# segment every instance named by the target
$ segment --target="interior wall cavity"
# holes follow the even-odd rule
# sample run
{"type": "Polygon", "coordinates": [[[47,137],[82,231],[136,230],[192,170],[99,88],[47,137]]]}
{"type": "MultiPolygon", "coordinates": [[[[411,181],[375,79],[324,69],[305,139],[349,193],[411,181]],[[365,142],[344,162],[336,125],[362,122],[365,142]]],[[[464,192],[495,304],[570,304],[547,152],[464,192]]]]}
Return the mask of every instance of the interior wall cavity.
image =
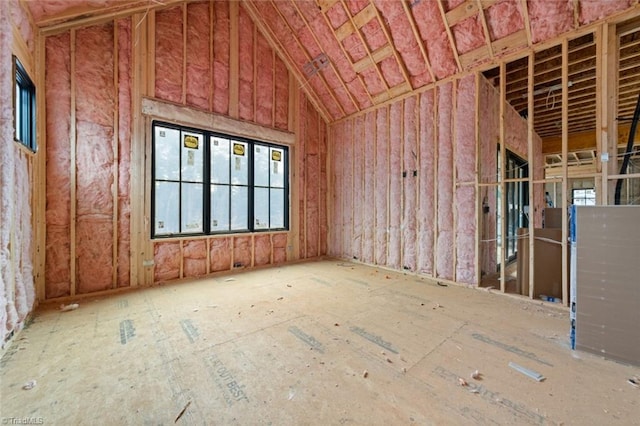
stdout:
{"type": "Polygon", "coordinates": [[[437,230],[436,253],[436,276],[448,279],[453,279],[453,245],[454,241],[453,234],[453,157],[453,137],[452,133],[453,99],[453,83],[448,83],[437,88],[438,94],[438,118],[437,122],[438,136],[437,155],[436,159],[437,165],[437,230]]]}
{"type": "Polygon", "coordinates": [[[0,100],[0,146],[0,223],[0,345],[3,349],[6,342],[23,327],[27,317],[34,307],[35,301],[35,292],[33,266],[33,211],[31,202],[33,191],[32,171],[36,156],[25,152],[14,141],[12,97],[13,90],[12,54],[15,42],[13,27],[20,24],[29,26],[28,31],[16,32],[25,44],[30,44],[30,38],[33,32],[28,20],[24,20],[23,11],[18,1],[0,6],[0,100]]]}

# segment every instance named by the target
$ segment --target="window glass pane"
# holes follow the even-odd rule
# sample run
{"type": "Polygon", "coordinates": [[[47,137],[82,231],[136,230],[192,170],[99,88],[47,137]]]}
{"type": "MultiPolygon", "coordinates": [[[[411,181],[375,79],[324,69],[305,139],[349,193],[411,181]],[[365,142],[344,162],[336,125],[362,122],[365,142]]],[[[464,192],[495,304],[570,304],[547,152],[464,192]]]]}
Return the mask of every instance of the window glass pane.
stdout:
{"type": "Polygon", "coordinates": [[[203,210],[203,185],[194,183],[182,183],[182,196],[181,200],[182,210],[182,220],[181,227],[183,233],[194,233],[203,231],[203,220],[202,216],[203,210]]]}
{"type": "Polygon", "coordinates": [[[183,181],[196,182],[203,182],[203,157],[204,147],[202,142],[203,138],[202,134],[182,132],[182,139],[181,149],[182,153],[182,174],[181,178],[183,181]]]}
{"type": "Polygon", "coordinates": [[[254,188],[254,229],[265,229],[269,228],[269,188],[254,188]]]}
{"type": "Polygon", "coordinates": [[[240,186],[231,186],[231,230],[244,230],[248,229],[248,187],[240,186]]]}
{"type": "Polygon", "coordinates": [[[231,183],[235,184],[244,185],[248,185],[248,144],[244,142],[232,141],[231,175],[231,183]]]}
{"type": "Polygon", "coordinates": [[[179,184],[174,182],[155,182],[155,214],[154,233],[157,235],[166,235],[180,233],[179,224],[179,210],[180,206],[178,201],[179,199],[179,184]]]}
{"type": "Polygon", "coordinates": [[[254,185],[257,186],[265,186],[265,187],[269,185],[269,148],[265,146],[255,145],[254,148],[254,185]]]}
{"type": "Polygon", "coordinates": [[[229,140],[216,137],[211,137],[210,149],[211,153],[211,169],[210,174],[212,183],[222,183],[229,184],[230,154],[230,142],[229,140]]]}
{"type": "Polygon", "coordinates": [[[274,229],[279,228],[284,228],[285,224],[285,202],[284,189],[271,189],[270,193],[271,197],[270,204],[270,228],[274,229]]]}
{"type": "Polygon", "coordinates": [[[18,83],[16,81],[15,90],[14,110],[15,112],[15,136],[16,140],[23,141],[22,128],[22,106],[20,100],[21,89],[18,83]]]}
{"type": "Polygon", "coordinates": [[[275,148],[270,148],[270,161],[271,165],[270,172],[270,183],[271,187],[284,188],[284,162],[285,161],[284,154],[284,150],[275,148]]]}
{"type": "Polygon", "coordinates": [[[179,161],[180,157],[180,132],[177,130],[156,126],[155,131],[155,178],[165,180],[180,180],[180,175],[179,161]]]}
{"type": "Polygon", "coordinates": [[[211,185],[211,223],[210,227],[212,232],[229,230],[229,221],[230,217],[229,204],[229,186],[223,185],[211,185]]]}

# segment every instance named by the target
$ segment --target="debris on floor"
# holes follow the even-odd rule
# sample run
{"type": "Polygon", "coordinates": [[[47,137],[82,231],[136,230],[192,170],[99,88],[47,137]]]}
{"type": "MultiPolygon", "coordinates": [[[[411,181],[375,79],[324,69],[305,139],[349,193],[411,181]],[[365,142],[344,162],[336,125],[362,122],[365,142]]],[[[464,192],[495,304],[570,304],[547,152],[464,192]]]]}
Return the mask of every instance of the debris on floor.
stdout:
{"type": "Polygon", "coordinates": [[[367,378],[369,373],[367,372],[369,371],[365,370],[363,372],[363,378],[367,378]]]}
{"type": "Polygon", "coordinates": [[[448,287],[448,284],[440,282],[439,280],[437,283],[438,286],[444,287],[448,287]]]}
{"type": "Polygon", "coordinates": [[[539,382],[545,380],[545,377],[539,373],[535,372],[536,371],[531,370],[510,361],[509,366],[510,367],[519,372],[539,382]]]}
{"type": "Polygon", "coordinates": [[[33,389],[36,385],[36,380],[30,380],[23,385],[22,389],[25,390],[29,390],[33,389]]]}
{"type": "Polygon", "coordinates": [[[471,373],[471,378],[477,380],[482,380],[482,376],[480,372],[477,370],[475,370],[475,371],[471,373]]]}
{"type": "Polygon", "coordinates": [[[468,384],[465,379],[464,379],[460,377],[461,378],[458,378],[459,385],[464,387],[468,386],[468,384]]]}
{"type": "Polygon", "coordinates": [[[633,378],[628,379],[628,383],[637,388],[640,388],[640,378],[636,376],[632,377],[633,378]]]}
{"type": "Polygon", "coordinates": [[[184,408],[181,411],[176,418],[175,417],[174,423],[178,423],[177,422],[183,415],[186,411],[189,406],[190,406],[191,402],[192,401],[188,401],[184,408]]]}
{"type": "Polygon", "coordinates": [[[70,304],[66,305],[62,304],[60,306],[60,311],[65,312],[74,310],[79,308],[79,304],[75,303],[70,304]]]}

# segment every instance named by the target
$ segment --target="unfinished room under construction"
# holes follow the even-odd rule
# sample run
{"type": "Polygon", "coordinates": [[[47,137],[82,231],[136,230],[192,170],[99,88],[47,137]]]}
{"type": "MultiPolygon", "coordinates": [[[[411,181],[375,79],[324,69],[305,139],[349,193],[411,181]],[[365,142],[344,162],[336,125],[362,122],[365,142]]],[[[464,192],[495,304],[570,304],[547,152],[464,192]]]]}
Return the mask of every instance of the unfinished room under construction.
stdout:
{"type": "Polygon", "coordinates": [[[640,2],[631,0],[0,0],[0,417],[3,424],[419,425],[436,424],[640,424],[640,2]]]}

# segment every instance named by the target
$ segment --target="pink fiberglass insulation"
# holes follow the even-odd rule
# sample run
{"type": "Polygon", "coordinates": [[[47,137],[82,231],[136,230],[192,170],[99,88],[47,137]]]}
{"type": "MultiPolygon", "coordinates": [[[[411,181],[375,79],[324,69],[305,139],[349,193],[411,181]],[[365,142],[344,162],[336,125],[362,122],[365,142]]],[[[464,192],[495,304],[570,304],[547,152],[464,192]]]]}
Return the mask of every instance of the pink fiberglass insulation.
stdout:
{"type": "MultiPolygon", "coordinates": [[[[456,174],[458,183],[475,183],[476,144],[475,139],[475,102],[476,92],[474,75],[470,75],[458,81],[456,116],[455,122],[456,148],[456,174]]],[[[456,281],[471,284],[476,284],[475,264],[475,242],[476,216],[475,185],[470,185],[456,187],[455,195],[455,204],[457,213],[456,228],[456,281]]]]}
{"type": "Polygon", "coordinates": [[[521,2],[514,2],[510,0],[502,0],[485,10],[485,18],[487,22],[490,37],[492,41],[498,40],[524,28],[524,21],[522,15],[521,6],[521,2]]]}
{"type": "Polygon", "coordinates": [[[222,114],[228,114],[229,106],[229,58],[230,42],[229,2],[224,2],[217,1],[213,3],[215,8],[214,12],[215,18],[213,33],[214,37],[214,56],[213,71],[214,75],[213,82],[213,111],[222,114]]]}
{"type": "Polygon", "coordinates": [[[326,13],[327,17],[328,17],[333,29],[337,29],[349,19],[346,12],[344,8],[340,2],[336,2],[326,13]]]}
{"type": "Polygon", "coordinates": [[[352,100],[349,97],[347,91],[343,87],[338,75],[330,69],[326,68],[319,72],[324,77],[334,94],[346,115],[349,115],[356,112],[356,106],[352,100]]]}
{"type": "Polygon", "coordinates": [[[260,235],[256,235],[254,238],[254,265],[256,266],[265,265],[271,263],[271,254],[272,250],[271,243],[271,236],[268,234],[264,234],[260,235]]]}
{"type": "Polygon", "coordinates": [[[369,4],[369,0],[351,0],[346,3],[349,10],[352,15],[355,15],[363,9],[369,4]]]}
{"type": "Polygon", "coordinates": [[[112,287],[113,253],[113,218],[114,203],[112,189],[114,182],[114,131],[113,112],[116,94],[113,87],[114,70],[113,55],[113,23],[80,29],[76,33],[75,78],[76,84],[76,203],[77,223],[76,227],[77,285],[79,292],[84,293],[106,289],[112,287]]]}
{"type": "Polygon", "coordinates": [[[210,39],[209,4],[205,3],[191,3],[187,5],[187,33],[186,56],[186,101],[187,105],[193,106],[203,109],[209,109],[210,104],[211,88],[211,83],[210,39]]]}
{"type": "Polygon", "coordinates": [[[375,162],[376,158],[376,145],[375,134],[376,130],[375,121],[375,111],[369,111],[365,117],[363,142],[364,144],[364,162],[363,166],[364,178],[364,204],[362,258],[363,261],[369,264],[374,263],[375,240],[375,176],[376,166],[375,162]]]}
{"type": "Polygon", "coordinates": [[[76,268],[76,283],[78,293],[88,293],[112,288],[112,272],[114,267],[112,258],[113,246],[113,225],[112,218],[100,215],[99,217],[79,216],[76,225],[76,251],[77,255],[76,268]]]}
{"type": "Polygon", "coordinates": [[[418,219],[418,239],[417,270],[422,273],[433,274],[434,222],[434,172],[435,158],[434,99],[435,89],[421,93],[419,112],[420,119],[419,140],[419,196],[418,219]]]}
{"type": "Polygon", "coordinates": [[[275,127],[284,130],[288,129],[289,103],[288,105],[289,95],[289,75],[286,66],[279,57],[275,57],[275,73],[274,77],[275,87],[275,96],[274,105],[275,111],[274,115],[275,123],[275,127]]]}
{"type": "Polygon", "coordinates": [[[310,58],[314,58],[318,56],[322,52],[321,48],[317,45],[316,39],[311,31],[311,29],[305,26],[297,32],[297,36],[300,42],[308,54],[310,58]]]}
{"type": "Polygon", "coordinates": [[[319,135],[318,139],[319,143],[320,177],[318,184],[319,188],[319,213],[318,217],[319,223],[319,255],[326,255],[328,250],[328,207],[327,203],[328,187],[327,181],[328,177],[327,170],[328,161],[327,148],[327,124],[318,113],[319,127],[319,135]]]}
{"type": "Polygon", "coordinates": [[[353,172],[352,161],[353,149],[352,144],[353,135],[352,131],[353,127],[353,118],[343,122],[342,129],[342,134],[338,136],[339,143],[342,145],[342,161],[344,173],[343,185],[340,190],[342,192],[343,224],[343,245],[342,243],[343,257],[348,259],[352,258],[352,238],[353,206],[353,172]]]}
{"type": "Polygon", "coordinates": [[[273,7],[277,8],[286,22],[291,27],[294,32],[298,32],[300,30],[305,27],[305,23],[294,6],[288,2],[277,1],[273,3],[273,7]]]}
{"type": "Polygon", "coordinates": [[[422,40],[427,49],[427,54],[434,73],[439,80],[453,74],[457,71],[457,67],[440,12],[436,1],[421,1],[414,4],[411,9],[422,40]]]}
{"type": "Polygon", "coordinates": [[[305,206],[306,190],[306,177],[308,172],[306,162],[306,150],[307,138],[306,131],[308,123],[306,119],[307,105],[307,100],[305,96],[301,96],[298,103],[298,111],[300,111],[300,117],[298,124],[297,132],[299,136],[296,142],[297,146],[296,153],[296,163],[298,167],[298,178],[297,183],[300,196],[299,199],[299,244],[301,258],[306,258],[306,241],[305,237],[306,225],[306,210],[305,206]]]}
{"type": "Polygon", "coordinates": [[[456,146],[456,170],[457,182],[464,183],[475,182],[475,161],[476,157],[475,128],[475,78],[472,74],[458,81],[457,98],[456,97],[457,104],[455,124],[456,146]]]}
{"type": "Polygon", "coordinates": [[[388,86],[393,87],[405,82],[405,80],[401,70],[399,67],[398,63],[394,57],[388,57],[379,63],[381,71],[388,86]]]}
{"type": "Polygon", "coordinates": [[[275,234],[272,236],[273,254],[273,260],[275,264],[286,262],[287,258],[286,254],[287,252],[287,234],[281,233],[279,234],[275,234]]]}
{"type": "Polygon", "coordinates": [[[348,54],[350,60],[354,63],[366,57],[367,56],[367,52],[360,38],[355,34],[351,34],[345,38],[342,42],[343,47],[348,54]]]}
{"type": "Polygon", "coordinates": [[[253,84],[254,76],[254,24],[244,9],[240,6],[239,11],[239,45],[239,89],[238,110],[240,119],[254,121],[254,88],[253,84]]]}
{"type": "Polygon", "coordinates": [[[407,270],[416,271],[416,253],[417,225],[416,212],[417,202],[416,198],[417,180],[417,157],[418,153],[417,144],[417,134],[418,130],[417,117],[417,96],[412,96],[404,100],[403,153],[403,204],[402,232],[403,252],[402,267],[407,270]]]}
{"type": "Polygon", "coordinates": [[[446,11],[451,11],[451,10],[465,2],[465,0],[446,0],[444,6],[444,7],[446,11]]]}
{"type": "MultiPolygon", "coordinates": [[[[505,125],[505,144],[506,148],[515,153],[523,159],[527,159],[528,155],[528,141],[527,120],[520,116],[516,110],[507,102],[505,110],[505,117],[504,121],[505,125]]],[[[497,104],[495,108],[499,110],[499,104],[497,104]]]]}
{"type": "Polygon", "coordinates": [[[256,72],[257,76],[256,87],[256,102],[255,121],[260,124],[268,126],[273,126],[273,111],[274,101],[273,96],[274,74],[274,54],[265,38],[259,32],[257,38],[256,61],[256,72]]]}
{"type": "Polygon", "coordinates": [[[615,13],[626,9],[632,6],[637,1],[633,0],[580,0],[580,13],[579,20],[581,25],[585,25],[604,18],[615,13]]]}
{"type": "Polygon", "coordinates": [[[182,102],[183,60],[183,15],[181,6],[159,10],[156,13],[155,42],[155,97],[161,99],[174,102],[182,102]]]}
{"type": "Polygon", "coordinates": [[[69,112],[71,108],[70,63],[70,37],[68,32],[45,38],[45,70],[46,122],[47,148],[45,153],[47,161],[46,174],[46,251],[45,273],[46,279],[45,298],[51,298],[70,295],[70,207],[71,199],[70,184],[71,156],[69,140],[70,136],[70,117],[69,112]]]}
{"type": "Polygon", "coordinates": [[[390,179],[389,196],[389,231],[387,251],[387,265],[395,269],[401,269],[402,236],[401,231],[402,207],[402,158],[401,153],[403,142],[402,136],[403,114],[403,101],[398,101],[391,104],[389,116],[390,136],[389,145],[390,143],[389,166],[390,179]]]}
{"type": "Polygon", "coordinates": [[[209,240],[210,272],[226,271],[230,269],[231,265],[231,238],[215,238],[209,240]]]}
{"type": "Polygon", "coordinates": [[[355,99],[356,99],[361,109],[369,108],[372,104],[372,103],[367,92],[363,83],[360,78],[354,76],[353,80],[347,82],[346,84],[350,92],[354,94],[355,99]]]}
{"type": "Polygon", "coordinates": [[[463,54],[473,50],[485,44],[485,39],[483,29],[478,15],[471,17],[464,20],[452,27],[452,31],[457,49],[459,54],[463,54]]]}
{"type": "Polygon", "coordinates": [[[252,247],[252,239],[249,235],[244,237],[233,237],[233,252],[234,256],[233,259],[234,267],[251,267],[252,247]]]}
{"type": "Polygon", "coordinates": [[[387,201],[388,203],[389,190],[388,183],[390,174],[388,169],[389,153],[389,129],[387,124],[388,114],[388,108],[385,106],[376,110],[375,127],[376,125],[375,181],[375,263],[379,265],[387,265],[387,242],[388,230],[387,226],[388,216],[387,201]]]}
{"type": "MultiPolygon", "coordinates": [[[[421,53],[408,18],[401,3],[392,1],[380,0],[376,0],[375,4],[380,9],[387,20],[394,46],[399,53],[404,63],[408,73],[412,77],[421,77],[414,80],[421,86],[431,81],[425,62],[421,53]]],[[[404,80],[400,70],[396,68],[401,80],[404,80]]],[[[385,72],[385,78],[390,79],[385,72]]]]}
{"type": "MultiPolygon", "coordinates": [[[[28,13],[24,8],[22,2],[15,1],[11,1],[8,6],[9,6],[11,14],[11,20],[16,28],[17,28],[31,55],[33,55],[35,50],[34,35],[34,30],[31,25],[29,18],[28,13]]],[[[4,6],[6,7],[6,2],[4,6]]]]}
{"type": "Polygon", "coordinates": [[[162,282],[180,278],[180,261],[181,257],[180,242],[170,242],[154,243],[154,283],[162,282]]]}
{"type": "Polygon", "coordinates": [[[528,3],[528,13],[530,21],[532,38],[531,42],[535,43],[546,40],[573,29],[574,4],[572,1],[558,1],[530,0],[528,3]]]}
{"type": "Polygon", "coordinates": [[[331,172],[330,177],[329,187],[333,189],[329,195],[331,198],[328,224],[331,237],[329,241],[328,254],[334,257],[339,257],[341,253],[342,229],[342,221],[341,204],[342,200],[340,195],[342,186],[341,181],[341,176],[342,172],[338,158],[340,155],[340,145],[337,139],[337,126],[331,125],[328,131],[328,143],[332,146],[331,155],[328,159],[331,172]]]}
{"type": "Polygon", "coordinates": [[[361,75],[369,92],[374,95],[376,95],[386,91],[387,87],[381,79],[378,73],[374,67],[370,67],[363,71],[361,75]]]}
{"type": "Polygon", "coordinates": [[[318,114],[307,104],[306,118],[307,122],[306,128],[305,155],[305,182],[306,186],[305,190],[306,202],[306,251],[308,257],[317,256],[319,247],[318,235],[319,219],[319,189],[320,171],[318,142],[318,114]]]}
{"type": "Polygon", "coordinates": [[[130,201],[131,187],[130,183],[131,163],[131,33],[131,19],[124,19],[117,22],[118,28],[118,130],[118,243],[118,257],[117,261],[118,275],[118,286],[124,287],[129,285],[130,281],[130,201]]]}
{"type": "Polygon", "coordinates": [[[360,30],[365,42],[368,47],[370,51],[374,51],[382,47],[387,44],[387,40],[383,31],[380,25],[376,19],[372,19],[372,20],[365,24],[360,30]]]}
{"type": "Polygon", "coordinates": [[[364,137],[364,119],[362,115],[358,115],[354,120],[353,136],[352,140],[353,180],[353,208],[352,212],[353,220],[352,249],[352,255],[355,259],[362,260],[363,229],[364,197],[364,175],[363,171],[364,165],[363,141],[364,137]]]}
{"type": "Polygon", "coordinates": [[[205,275],[207,272],[207,251],[206,242],[203,240],[195,240],[191,241],[185,241],[183,244],[183,277],[196,277],[205,275]]]}
{"type": "Polygon", "coordinates": [[[436,276],[453,280],[453,178],[452,131],[451,127],[452,121],[452,84],[448,83],[439,87],[438,94],[438,145],[437,168],[437,241],[436,264],[436,276]]]}

